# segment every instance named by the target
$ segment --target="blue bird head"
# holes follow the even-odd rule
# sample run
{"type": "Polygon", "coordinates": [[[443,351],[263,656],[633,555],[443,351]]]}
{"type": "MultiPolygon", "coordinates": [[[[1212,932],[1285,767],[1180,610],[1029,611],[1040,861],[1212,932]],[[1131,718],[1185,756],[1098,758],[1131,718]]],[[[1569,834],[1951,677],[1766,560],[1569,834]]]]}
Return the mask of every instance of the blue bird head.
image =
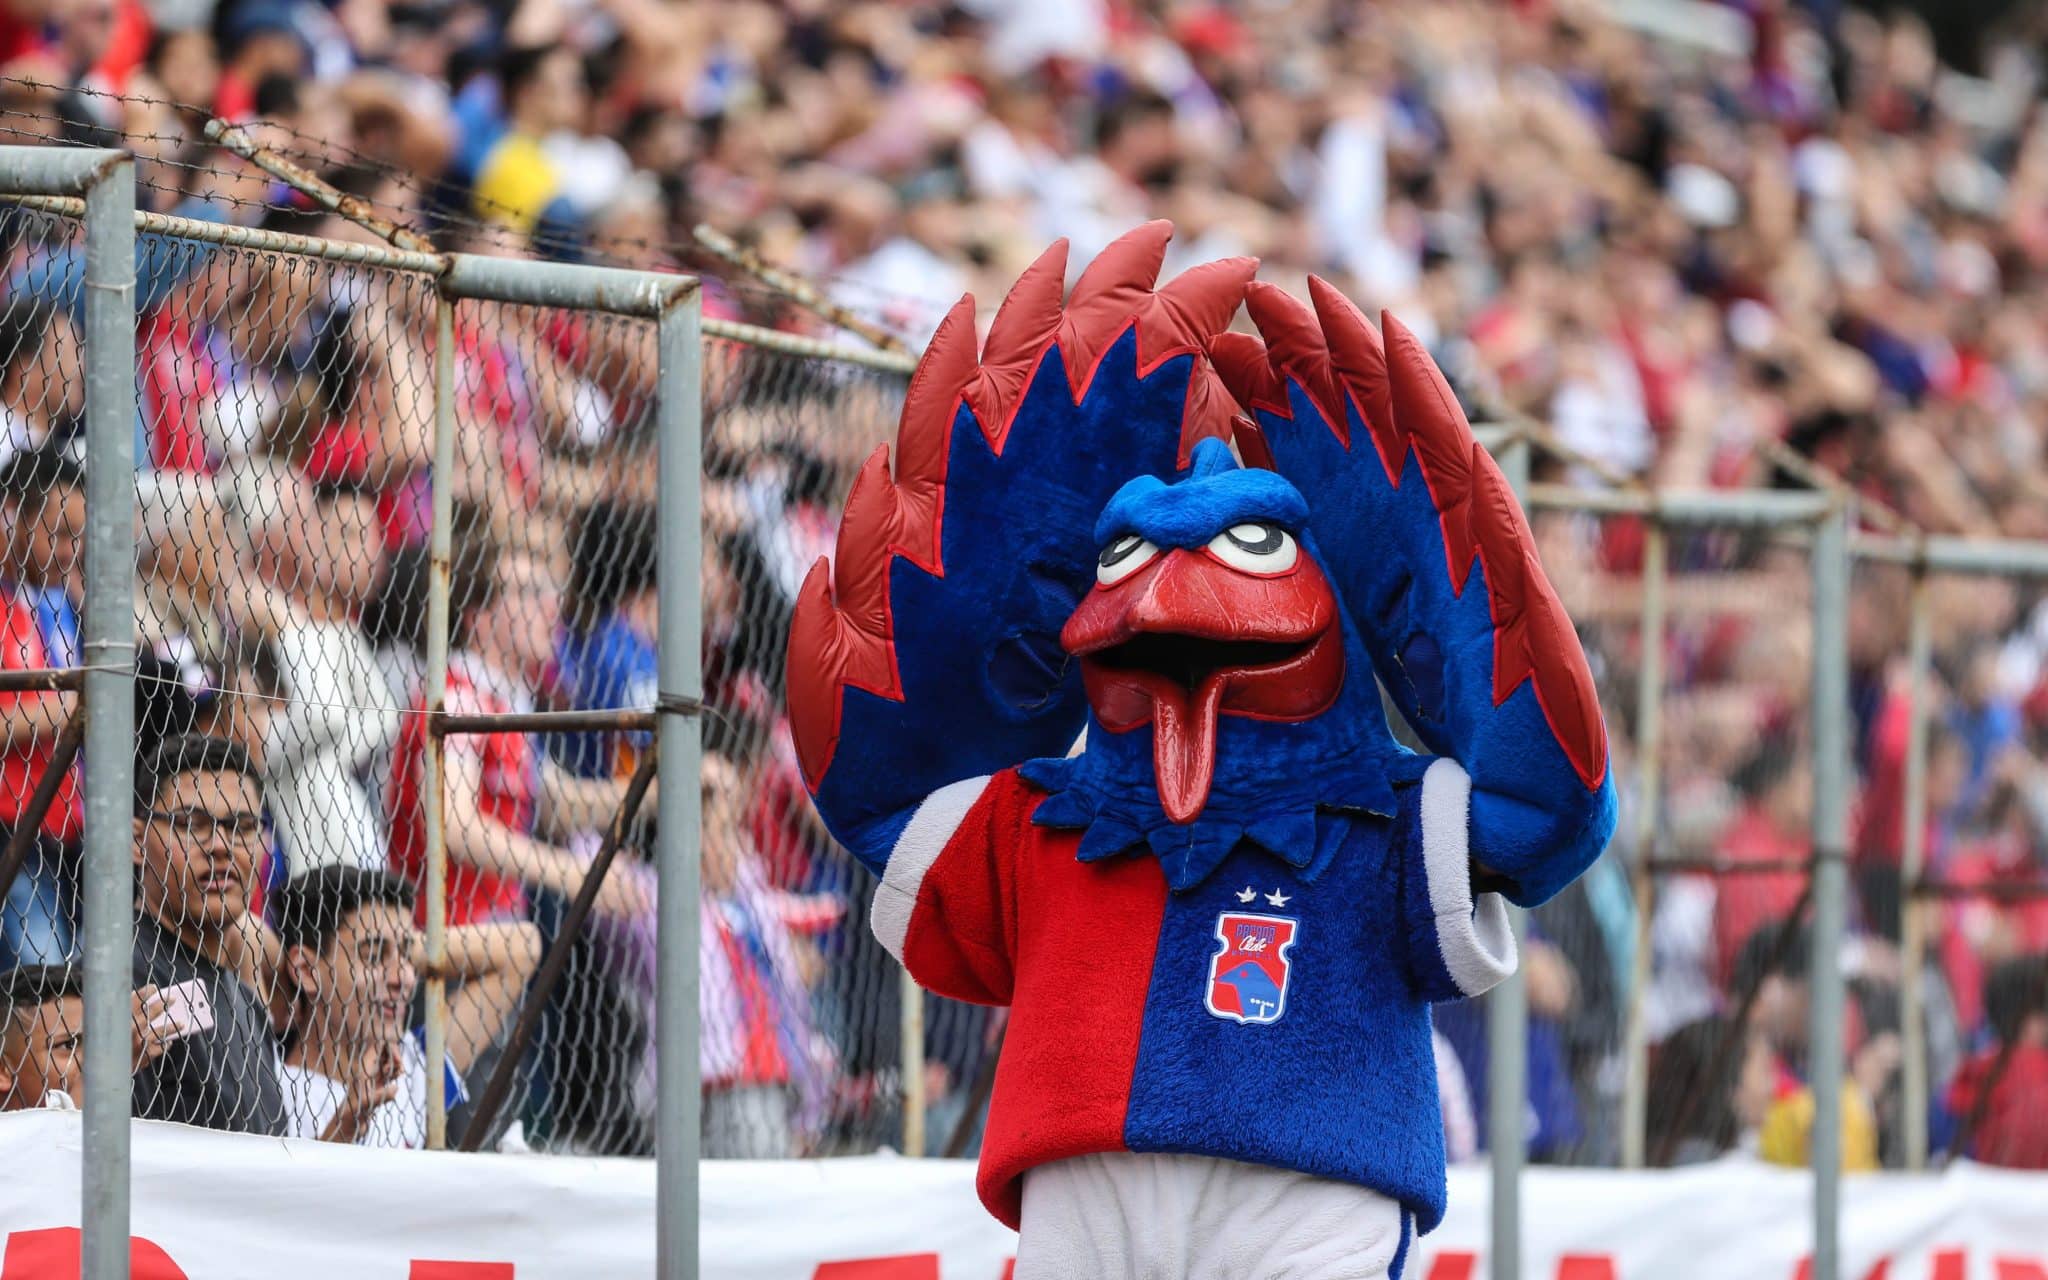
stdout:
{"type": "Polygon", "coordinates": [[[1060,640],[1079,661],[1095,720],[1108,732],[1122,735],[1150,725],[1158,800],[1172,822],[1192,823],[1206,805],[1217,768],[1219,721],[1228,717],[1280,725],[1312,720],[1338,701],[1351,666],[1340,604],[1309,538],[1307,505],[1294,486],[1275,472],[1241,468],[1223,442],[1208,439],[1197,445],[1188,474],[1172,484],[1150,475],[1131,480],[1114,495],[1097,521],[1097,582],[1068,619],[1060,640]]]}

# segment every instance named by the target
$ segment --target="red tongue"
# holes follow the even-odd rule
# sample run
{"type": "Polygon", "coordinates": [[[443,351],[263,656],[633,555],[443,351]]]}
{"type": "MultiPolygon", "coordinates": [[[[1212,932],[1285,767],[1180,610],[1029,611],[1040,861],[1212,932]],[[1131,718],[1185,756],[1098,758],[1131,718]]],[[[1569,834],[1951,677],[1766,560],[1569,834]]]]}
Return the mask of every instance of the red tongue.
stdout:
{"type": "Polygon", "coordinates": [[[1155,773],[1163,810],[1172,822],[1183,825],[1193,822],[1203,808],[1213,780],[1217,715],[1225,681],[1213,677],[1203,681],[1190,702],[1185,692],[1172,686],[1155,691],[1153,712],[1155,773]]]}

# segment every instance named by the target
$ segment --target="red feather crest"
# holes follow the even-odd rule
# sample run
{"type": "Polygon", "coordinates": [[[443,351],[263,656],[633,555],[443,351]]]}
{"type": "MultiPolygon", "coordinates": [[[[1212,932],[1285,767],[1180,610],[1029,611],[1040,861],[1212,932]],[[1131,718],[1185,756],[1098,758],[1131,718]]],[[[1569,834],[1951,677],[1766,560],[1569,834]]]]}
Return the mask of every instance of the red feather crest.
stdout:
{"type": "Polygon", "coordinates": [[[965,402],[999,457],[1017,412],[1049,349],[1059,346],[1075,404],[1079,404],[1104,357],[1125,332],[1136,326],[1140,378],[1182,353],[1196,355],[1182,415],[1180,461],[1184,466],[1196,440],[1228,436],[1239,406],[1209,361],[1209,349],[1239,308],[1257,262],[1243,257],[1196,266],[1162,287],[1154,287],[1173,228],[1157,220],[1111,243],[1086,269],[1062,308],[1067,246],[1063,240],[1050,247],[1013,286],[993,320],[985,347],[976,353],[973,297],[963,297],[941,323],[913,375],[899,424],[893,476],[885,443],[865,463],[848,498],[836,544],[836,561],[820,558],[802,584],[792,622],[787,675],[792,732],[806,782],[815,789],[837,751],[845,687],[901,701],[888,582],[891,563],[899,555],[935,576],[944,576],[941,554],[948,453],[958,407],[965,402]]]}

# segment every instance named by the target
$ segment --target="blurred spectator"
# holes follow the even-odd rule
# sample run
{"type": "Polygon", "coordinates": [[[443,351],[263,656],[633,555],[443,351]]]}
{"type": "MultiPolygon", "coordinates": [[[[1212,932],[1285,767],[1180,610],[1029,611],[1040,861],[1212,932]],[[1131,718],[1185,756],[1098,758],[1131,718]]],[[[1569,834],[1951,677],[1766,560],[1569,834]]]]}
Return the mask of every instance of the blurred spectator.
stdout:
{"type": "Polygon", "coordinates": [[[168,661],[221,664],[229,648],[231,623],[227,584],[238,579],[242,568],[236,533],[211,477],[193,472],[166,470],[138,472],[139,545],[137,622],[143,638],[168,661]]]}
{"type": "MultiPolygon", "coordinates": [[[[1811,1087],[1801,1086],[1776,1100],[1768,1109],[1759,1138],[1758,1153],[1766,1162],[1792,1168],[1812,1168],[1811,1144],[1816,1102],[1811,1087]]],[[[1853,1079],[1845,1079],[1840,1095],[1842,1168],[1846,1172],[1872,1172],[1880,1168],[1877,1117],[1869,1094],[1853,1079]]]]}
{"type": "MultiPolygon", "coordinates": [[[[1557,945],[1534,930],[1523,940],[1520,961],[1526,985],[1529,1010],[1527,1037],[1527,1149],[1531,1160],[1566,1160],[1587,1134],[1564,1032],[1581,1001],[1579,982],[1571,964],[1557,945]]],[[[1457,1055],[1476,1115],[1484,1115],[1490,1103],[1488,1092],[1488,1060],[1490,1053],[1485,997],[1433,1006],[1432,1022],[1457,1055]]]]}
{"type": "MultiPolygon", "coordinates": [[[[47,446],[16,454],[0,474],[0,503],[6,519],[7,564],[0,595],[4,595],[4,634],[0,634],[0,670],[26,670],[72,667],[80,661],[78,604],[82,597],[82,540],[85,528],[84,470],[63,453],[47,446]]],[[[28,859],[0,908],[0,966],[62,962],[72,954],[73,887],[68,870],[81,832],[81,799],[75,772],[59,784],[28,859]]],[[[74,692],[0,692],[0,826],[10,830],[20,823],[34,788],[49,765],[57,739],[77,702],[74,692]]]]}
{"type": "Polygon", "coordinates": [[[70,312],[43,297],[25,292],[0,307],[0,466],[16,453],[48,444],[54,446],[71,445],[83,411],[83,382],[77,330],[70,312]]]}
{"type": "MultiPolygon", "coordinates": [[[[571,538],[570,576],[564,598],[564,620],[557,676],[572,706],[591,709],[652,707],[658,698],[658,603],[656,597],[655,511],[651,507],[605,501],[583,508],[571,538]]],[[[569,734],[559,740],[555,756],[570,773],[590,779],[630,775],[636,755],[648,748],[650,734],[569,734]]]]}
{"type": "MultiPolygon", "coordinates": [[[[607,824],[623,793],[623,781],[574,778],[545,756],[533,734],[509,730],[446,736],[443,746],[449,874],[448,922],[457,925],[512,918],[524,913],[529,887],[573,898],[583,879],[586,860],[559,842],[607,824]]],[[[484,539],[472,538],[454,555],[446,710],[461,715],[532,712],[535,686],[553,658],[561,592],[540,562],[524,552],[501,551],[484,539]]],[[[419,884],[424,875],[424,833],[420,799],[426,740],[424,701],[414,701],[414,714],[405,717],[394,765],[390,858],[392,869],[419,884]]],[[[641,896],[620,878],[608,877],[596,903],[602,912],[629,914],[641,909],[641,896]]]]}
{"type": "Polygon", "coordinates": [[[212,721],[225,676],[232,635],[222,582],[236,576],[235,547],[224,509],[215,493],[211,477],[180,471],[147,471],[137,475],[138,532],[136,742],[137,757],[146,757],[163,738],[194,732],[212,721]]]}
{"type": "Polygon", "coordinates": [[[2048,1109],[2041,1104],[2048,1095],[2048,956],[2036,954],[2009,959],[1992,970],[1985,982],[1984,1002],[1995,1038],[1994,1046],[1967,1061],[1950,1085],[1945,1103],[1960,1123],[1954,1150],[1984,1163],[2018,1168],[2048,1169],[2048,1109]]]}
{"type": "Polygon", "coordinates": [[[530,46],[510,48],[500,61],[497,78],[504,111],[504,132],[483,157],[476,171],[476,204],[479,217],[502,222],[521,233],[533,231],[563,191],[565,178],[547,146],[559,132],[575,128],[581,122],[585,89],[582,69],[574,51],[563,46],[530,46]]]}
{"type": "Polygon", "coordinates": [[[1742,946],[1733,963],[1729,984],[1732,1001],[1748,1001],[1748,1029],[1761,1036],[1775,1057],[1781,1082],[1792,1082],[1803,1071],[1810,1031],[1810,980],[1813,948],[1810,930],[1805,925],[1773,920],[1760,925],[1742,946]]]}
{"type": "Polygon", "coordinates": [[[271,1011],[260,991],[264,956],[249,940],[256,923],[248,915],[249,896],[263,842],[262,791],[254,768],[240,749],[220,739],[190,736],[168,739],[137,768],[135,792],[137,903],[133,965],[137,987],[183,991],[182,1009],[204,1008],[206,1012],[135,1077],[134,1115],[233,1131],[282,1135],[286,1118],[274,1066],[277,1050],[271,1011]]]}
{"type": "Polygon", "coordinates": [[[383,866],[386,829],[363,777],[398,734],[398,709],[356,620],[380,577],[383,552],[374,496],[352,481],[336,480],[314,485],[284,467],[263,470],[265,518],[255,537],[255,565],[260,576],[278,595],[252,611],[252,622],[274,643],[287,701],[269,721],[262,760],[282,849],[295,871],[333,864],[369,867],[383,866]]]}
{"type": "Polygon", "coordinates": [[[26,965],[0,972],[0,1111],[79,1104],[83,1097],[82,1045],[84,1036],[82,970],[69,964],[26,965]]]}
{"type": "MultiPolygon", "coordinates": [[[[425,1143],[428,1081],[422,1026],[407,1027],[418,982],[423,944],[413,925],[413,886],[388,872],[330,865],[297,876],[278,894],[277,927],[292,1013],[279,1070],[289,1135],[372,1146],[421,1148],[425,1143]]],[[[460,927],[449,932],[446,976],[462,983],[448,1003],[447,1096],[450,1107],[467,1098],[465,1074],[506,1027],[540,955],[540,933],[529,923],[460,927]]]]}
{"type": "Polygon", "coordinates": [[[1779,1080],[1769,1044],[1760,1032],[1742,1029],[1728,1019],[1716,1017],[1688,1024],[1667,1037],[1652,1053],[1646,1107],[1646,1152],[1652,1164],[1665,1166],[1709,1161],[1745,1145],[1753,1146],[1771,1106],[1779,1080]]]}
{"type": "Polygon", "coordinates": [[[237,121],[254,112],[254,88],[269,76],[302,77],[308,72],[306,47],[294,25],[290,6],[275,0],[257,0],[228,7],[220,16],[222,67],[217,84],[217,95],[212,105],[216,114],[237,121]]]}
{"type": "MultiPolygon", "coordinates": [[[[83,968],[75,964],[24,965],[0,973],[0,1111],[40,1108],[77,1109],[84,1100],[83,1055],[84,1023],[83,968]]],[[[170,998],[153,986],[145,986],[131,996],[132,1056],[135,1071],[157,1060],[176,1039],[197,1029],[189,1008],[182,1004],[173,1012],[170,998]]]]}
{"type": "Polygon", "coordinates": [[[1742,806],[1720,837],[1718,856],[1732,870],[1716,879],[1715,936],[1720,975],[1732,975],[1739,951],[1766,922],[1782,919],[1799,904],[1808,877],[1801,867],[1810,849],[1810,776],[1795,767],[1798,760],[1790,744],[1781,740],[1762,743],[1731,780],[1742,806]]]}
{"type": "Polygon", "coordinates": [[[804,905],[770,889],[739,825],[741,781],[728,760],[707,752],[703,774],[705,829],[700,957],[704,1008],[700,1063],[704,1088],[703,1149],[706,1158],[774,1158],[801,1154],[797,1139],[804,1112],[819,1102],[824,1048],[812,1025],[808,988],[812,980],[791,922],[804,905]]]}
{"type": "Polygon", "coordinates": [[[220,66],[215,46],[210,34],[202,28],[172,28],[158,30],[151,43],[145,61],[146,70],[170,101],[200,107],[210,106],[214,101],[220,78],[220,66]]]}
{"type": "Polygon", "coordinates": [[[1967,815],[1945,854],[1946,879],[1957,888],[1980,893],[1957,897],[1940,908],[1941,927],[1936,942],[1949,988],[1955,995],[1960,1019],[1968,1029],[1982,1026],[1990,1013],[1978,995],[1991,989],[1989,976],[2010,961],[2048,951],[2048,879],[2042,864],[2043,839],[2022,796],[2020,777],[2029,768],[2016,750],[2004,757],[1980,811],[1967,815]]]}
{"type": "MultiPolygon", "coordinates": [[[[1777,1080],[1759,1137],[1759,1154],[1768,1162],[1791,1166],[1808,1166],[1815,1100],[1805,1073],[1811,1029],[1811,976],[1814,940],[1807,925],[1770,921],[1760,925],[1736,955],[1729,983],[1735,999],[1749,998],[1747,1031],[1761,1040],[1772,1053],[1777,1080]]],[[[1843,1168],[1856,1172],[1878,1167],[1880,1137],[1872,1094],[1854,1069],[1843,1082],[1841,1096],[1843,1168]]],[[[1844,1036],[1854,1062],[1862,1065],[1866,1025],[1852,1002],[1845,1017],[1844,1036]]]]}

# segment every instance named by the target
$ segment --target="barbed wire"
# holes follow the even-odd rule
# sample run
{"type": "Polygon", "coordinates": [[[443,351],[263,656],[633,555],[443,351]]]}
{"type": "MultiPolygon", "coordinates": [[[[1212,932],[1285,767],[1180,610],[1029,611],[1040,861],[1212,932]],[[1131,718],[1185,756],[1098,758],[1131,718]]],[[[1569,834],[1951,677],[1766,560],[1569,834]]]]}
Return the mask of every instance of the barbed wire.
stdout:
{"type": "MultiPolygon", "coordinates": [[[[429,234],[434,226],[466,235],[482,245],[506,252],[532,251],[605,265],[643,265],[598,246],[594,237],[552,228],[540,221],[525,232],[472,209],[524,221],[528,214],[462,184],[428,183],[384,157],[371,155],[348,143],[314,136],[271,116],[237,122],[238,128],[261,128],[264,148],[294,162],[309,162],[317,169],[351,168],[371,175],[412,195],[432,227],[413,225],[410,206],[379,197],[375,190],[351,194],[378,213],[418,234],[429,234]]],[[[163,108],[195,121],[213,118],[208,108],[163,97],[110,91],[82,84],[68,85],[21,76],[0,76],[0,92],[16,88],[56,99],[38,107],[0,106],[0,122],[13,117],[47,121],[70,133],[52,140],[45,131],[0,124],[0,136],[48,145],[86,145],[79,135],[115,137],[128,144],[146,144],[153,153],[166,146],[233,154],[196,131],[190,135],[134,131],[106,121],[65,115],[56,108],[68,96],[132,106],[163,108]]],[[[795,305],[787,294],[729,270],[726,264],[692,241],[606,235],[609,244],[666,256],[694,274],[716,279],[722,288],[746,299],[784,309],[795,305]]],[[[169,186],[138,172],[137,187],[178,198],[195,197],[234,208],[297,213],[323,212],[284,183],[261,174],[270,191],[292,193],[275,199],[255,200],[214,190],[200,192],[169,186]]],[[[868,281],[825,272],[814,278],[865,298],[865,303],[840,300],[840,305],[870,321],[884,322],[892,307],[930,308],[926,300],[894,292],[868,281]]],[[[192,175],[240,181],[249,177],[218,166],[151,153],[144,159],[192,175]]]]}

